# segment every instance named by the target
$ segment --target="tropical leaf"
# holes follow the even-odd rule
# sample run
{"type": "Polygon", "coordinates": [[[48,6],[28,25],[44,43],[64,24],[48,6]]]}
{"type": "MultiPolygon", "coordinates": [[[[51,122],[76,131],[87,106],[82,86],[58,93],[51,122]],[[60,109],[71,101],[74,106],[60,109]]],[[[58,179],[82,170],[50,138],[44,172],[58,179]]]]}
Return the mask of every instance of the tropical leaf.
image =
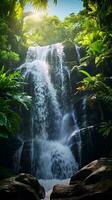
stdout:
{"type": "Polygon", "coordinates": [[[22,91],[22,87],[24,86],[24,80],[20,72],[18,71],[12,73],[10,72],[5,72],[5,68],[3,66],[2,69],[0,71],[0,137],[4,137],[6,138],[12,135],[13,136],[16,132],[17,128],[18,129],[20,121],[20,117],[18,113],[16,111],[15,113],[15,108],[19,108],[20,106],[24,106],[28,111],[28,109],[31,104],[31,97],[26,94],[26,93],[22,91]]]}
{"type": "Polygon", "coordinates": [[[104,136],[108,136],[111,132],[112,134],[112,121],[110,120],[106,122],[102,122],[100,126],[99,132],[103,134],[104,136]]]}
{"type": "Polygon", "coordinates": [[[28,110],[28,108],[31,104],[31,96],[25,95],[25,93],[21,93],[21,94],[14,95],[13,98],[14,100],[18,102],[18,103],[22,105],[28,110]]]}
{"type": "Polygon", "coordinates": [[[84,75],[90,78],[92,77],[87,71],[83,70],[79,70],[79,72],[83,73],[84,75]]]}

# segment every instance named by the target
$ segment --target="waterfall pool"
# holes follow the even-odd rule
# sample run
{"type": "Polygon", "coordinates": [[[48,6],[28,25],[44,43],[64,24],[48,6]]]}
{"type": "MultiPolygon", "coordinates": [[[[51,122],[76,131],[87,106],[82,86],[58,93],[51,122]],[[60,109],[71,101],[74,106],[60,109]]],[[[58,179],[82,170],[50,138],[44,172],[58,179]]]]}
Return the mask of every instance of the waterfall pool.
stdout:
{"type": "Polygon", "coordinates": [[[70,180],[71,179],[62,179],[64,180],[56,179],[40,179],[39,182],[45,189],[46,193],[45,199],[43,200],[50,200],[50,196],[53,188],[54,186],[55,185],[60,184],[64,185],[68,185],[70,180]]]}

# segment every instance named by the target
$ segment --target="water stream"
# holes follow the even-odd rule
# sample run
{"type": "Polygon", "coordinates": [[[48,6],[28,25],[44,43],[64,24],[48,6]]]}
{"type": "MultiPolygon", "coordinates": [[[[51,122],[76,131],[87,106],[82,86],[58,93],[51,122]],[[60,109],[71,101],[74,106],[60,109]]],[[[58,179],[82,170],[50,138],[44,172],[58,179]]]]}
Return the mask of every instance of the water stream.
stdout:
{"type": "MultiPolygon", "coordinates": [[[[70,99],[70,73],[68,68],[64,64],[64,59],[63,46],[61,43],[43,47],[38,46],[29,48],[27,54],[26,61],[23,65],[19,67],[22,71],[25,78],[28,80],[30,79],[33,93],[33,104],[31,112],[30,127],[29,133],[25,133],[25,136],[20,134],[21,139],[27,147],[27,141],[30,143],[27,148],[27,152],[31,165],[31,173],[38,178],[42,180],[49,180],[66,179],[72,176],[78,169],[79,164],[76,160],[70,148],[68,141],[73,135],[76,135],[76,143],[78,143],[79,158],[80,156],[81,143],[80,140],[80,133],[75,113],[74,113],[70,99]]],[[[15,165],[19,165],[18,169],[22,169],[25,157],[24,157],[23,148],[24,152],[26,147],[22,148],[16,152],[16,157],[18,154],[18,160],[19,162],[15,165]]]]}

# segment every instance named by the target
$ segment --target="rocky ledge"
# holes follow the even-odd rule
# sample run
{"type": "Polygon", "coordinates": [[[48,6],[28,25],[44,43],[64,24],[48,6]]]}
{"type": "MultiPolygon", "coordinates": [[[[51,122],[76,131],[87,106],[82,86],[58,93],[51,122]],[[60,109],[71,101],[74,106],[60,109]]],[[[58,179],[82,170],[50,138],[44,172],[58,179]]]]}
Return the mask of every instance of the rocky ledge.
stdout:
{"type": "Polygon", "coordinates": [[[37,179],[29,174],[26,174],[22,173],[18,175],[17,176],[1,180],[0,183],[0,199],[7,200],[37,200],[44,199],[45,197],[45,192],[44,188],[40,185],[37,179]]]}
{"type": "Polygon", "coordinates": [[[62,185],[55,185],[51,194],[51,200],[97,200],[95,199],[102,200],[111,200],[112,198],[112,159],[110,158],[101,158],[98,160],[96,160],[90,163],[81,169],[74,175],[72,177],[68,186],[62,185]]]}

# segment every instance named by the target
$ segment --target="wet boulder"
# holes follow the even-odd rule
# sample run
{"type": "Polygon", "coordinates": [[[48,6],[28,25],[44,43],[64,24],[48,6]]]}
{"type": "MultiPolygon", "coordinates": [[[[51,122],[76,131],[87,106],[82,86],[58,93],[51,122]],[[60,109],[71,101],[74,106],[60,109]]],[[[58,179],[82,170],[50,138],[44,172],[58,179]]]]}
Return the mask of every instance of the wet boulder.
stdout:
{"type": "Polygon", "coordinates": [[[26,174],[22,173],[17,176],[1,180],[0,183],[0,197],[1,197],[5,200],[37,200],[44,199],[45,197],[45,192],[44,188],[40,185],[37,179],[29,174],[26,174]]]}
{"type": "MultiPolygon", "coordinates": [[[[70,184],[75,184],[80,181],[84,181],[85,183],[89,181],[86,181],[92,179],[93,176],[96,177],[96,175],[99,176],[104,179],[108,177],[109,179],[111,178],[112,180],[112,177],[110,175],[112,172],[112,159],[108,158],[109,159],[105,158],[101,158],[97,160],[95,160],[91,162],[87,165],[82,168],[75,174],[71,177],[70,184]]],[[[90,185],[90,182],[89,183],[90,185]]]]}
{"type": "Polygon", "coordinates": [[[70,200],[75,197],[80,195],[82,192],[83,196],[86,192],[87,194],[87,189],[82,186],[78,184],[74,184],[76,185],[67,185],[69,186],[65,185],[55,185],[53,189],[53,193],[52,191],[50,199],[52,200],[57,199],[63,200],[66,199],[70,200]]]}
{"type": "Polygon", "coordinates": [[[94,161],[90,163],[81,169],[75,174],[72,177],[70,181],[70,185],[58,185],[54,186],[53,191],[51,194],[51,200],[59,199],[62,200],[92,200],[96,199],[101,200],[111,200],[112,198],[112,159],[110,158],[101,158],[99,159],[94,161]]]}

